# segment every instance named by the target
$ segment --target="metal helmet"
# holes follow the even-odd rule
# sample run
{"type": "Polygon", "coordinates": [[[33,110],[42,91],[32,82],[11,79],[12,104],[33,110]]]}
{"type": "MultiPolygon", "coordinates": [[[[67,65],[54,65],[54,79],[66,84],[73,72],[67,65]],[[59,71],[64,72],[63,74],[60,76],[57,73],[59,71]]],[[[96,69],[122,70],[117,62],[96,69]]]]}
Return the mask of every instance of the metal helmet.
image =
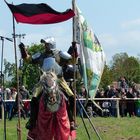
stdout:
{"type": "Polygon", "coordinates": [[[54,37],[48,37],[44,39],[42,39],[39,41],[43,44],[45,45],[43,46],[47,46],[50,50],[55,50],[56,48],[56,43],[54,37]]]}

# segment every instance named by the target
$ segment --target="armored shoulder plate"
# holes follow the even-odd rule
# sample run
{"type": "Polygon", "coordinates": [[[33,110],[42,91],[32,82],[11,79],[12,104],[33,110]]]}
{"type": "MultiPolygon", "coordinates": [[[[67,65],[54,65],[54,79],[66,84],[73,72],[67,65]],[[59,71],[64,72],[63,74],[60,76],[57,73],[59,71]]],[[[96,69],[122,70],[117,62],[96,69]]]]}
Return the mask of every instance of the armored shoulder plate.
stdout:
{"type": "Polygon", "coordinates": [[[59,53],[60,57],[64,59],[65,60],[69,60],[73,57],[71,55],[66,52],[64,52],[60,51],[59,53]]]}

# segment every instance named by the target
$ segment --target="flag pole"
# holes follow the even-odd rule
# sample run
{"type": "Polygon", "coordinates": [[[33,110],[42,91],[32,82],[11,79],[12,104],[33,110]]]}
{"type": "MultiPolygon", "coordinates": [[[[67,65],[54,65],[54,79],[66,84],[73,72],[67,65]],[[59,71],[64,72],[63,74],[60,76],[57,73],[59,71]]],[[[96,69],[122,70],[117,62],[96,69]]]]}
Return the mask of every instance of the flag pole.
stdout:
{"type": "MultiPolygon", "coordinates": [[[[76,56],[75,51],[72,52],[74,53],[73,57],[74,61],[73,59],[74,73],[74,80],[73,84],[74,94],[74,121],[76,125],[76,56]]],[[[74,47],[76,47],[76,25],[75,27],[76,23],[76,0],[72,0],[72,8],[75,13],[75,16],[73,18],[73,40],[72,45],[74,51],[74,47]]]]}
{"type": "Polygon", "coordinates": [[[17,93],[18,107],[18,117],[17,132],[17,140],[21,140],[21,129],[20,114],[20,107],[19,92],[19,78],[18,71],[17,60],[17,56],[16,43],[16,39],[15,34],[16,36],[15,31],[15,24],[14,15],[13,18],[13,38],[14,44],[15,58],[16,73],[16,78],[17,84],[16,82],[17,93]]]}
{"type": "MultiPolygon", "coordinates": [[[[73,18],[73,42],[76,42],[76,25],[75,27],[76,23],[76,13],[75,16],[73,18]]],[[[72,8],[75,13],[77,12],[75,12],[76,10],[76,0],[72,0],[72,8]]]]}

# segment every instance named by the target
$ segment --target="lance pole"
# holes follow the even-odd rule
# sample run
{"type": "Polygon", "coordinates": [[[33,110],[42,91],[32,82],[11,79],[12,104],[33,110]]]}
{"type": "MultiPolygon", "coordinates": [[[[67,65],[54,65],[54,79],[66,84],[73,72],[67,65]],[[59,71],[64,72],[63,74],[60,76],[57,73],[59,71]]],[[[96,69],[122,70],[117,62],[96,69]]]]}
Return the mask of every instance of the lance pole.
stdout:
{"type": "Polygon", "coordinates": [[[74,73],[74,80],[73,84],[74,94],[74,121],[76,125],[76,55],[74,49],[75,51],[76,43],[76,1],[74,0],[72,0],[72,8],[75,13],[75,16],[73,18],[73,40],[72,44],[73,50],[73,59],[74,73]]]}
{"type": "Polygon", "coordinates": [[[14,15],[13,18],[13,38],[14,44],[15,58],[16,73],[16,82],[17,80],[16,87],[17,85],[16,89],[17,87],[17,93],[18,99],[17,97],[18,103],[18,117],[17,132],[17,140],[21,140],[21,129],[20,114],[20,102],[19,97],[20,99],[19,90],[19,77],[18,72],[17,57],[16,43],[16,39],[15,34],[16,36],[15,31],[15,24],[14,15]]]}
{"type": "Polygon", "coordinates": [[[6,140],[6,113],[5,100],[4,86],[4,80],[3,67],[3,58],[4,44],[4,37],[1,36],[0,38],[2,41],[2,46],[1,59],[1,73],[2,83],[1,83],[3,87],[2,89],[3,95],[3,101],[4,115],[4,140],[6,140]]]}

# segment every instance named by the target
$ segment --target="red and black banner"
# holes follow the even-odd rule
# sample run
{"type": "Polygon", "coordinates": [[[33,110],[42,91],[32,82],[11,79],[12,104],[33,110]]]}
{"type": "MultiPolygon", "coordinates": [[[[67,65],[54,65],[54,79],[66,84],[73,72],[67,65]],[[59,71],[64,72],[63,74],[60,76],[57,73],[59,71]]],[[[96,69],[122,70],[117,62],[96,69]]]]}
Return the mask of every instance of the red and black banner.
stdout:
{"type": "Polygon", "coordinates": [[[30,24],[51,24],[65,21],[71,18],[75,15],[73,10],[69,9],[64,12],[59,12],[53,9],[48,5],[43,3],[37,4],[27,4],[25,3],[18,5],[9,4],[6,2],[17,22],[25,23],[30,24]]]}

